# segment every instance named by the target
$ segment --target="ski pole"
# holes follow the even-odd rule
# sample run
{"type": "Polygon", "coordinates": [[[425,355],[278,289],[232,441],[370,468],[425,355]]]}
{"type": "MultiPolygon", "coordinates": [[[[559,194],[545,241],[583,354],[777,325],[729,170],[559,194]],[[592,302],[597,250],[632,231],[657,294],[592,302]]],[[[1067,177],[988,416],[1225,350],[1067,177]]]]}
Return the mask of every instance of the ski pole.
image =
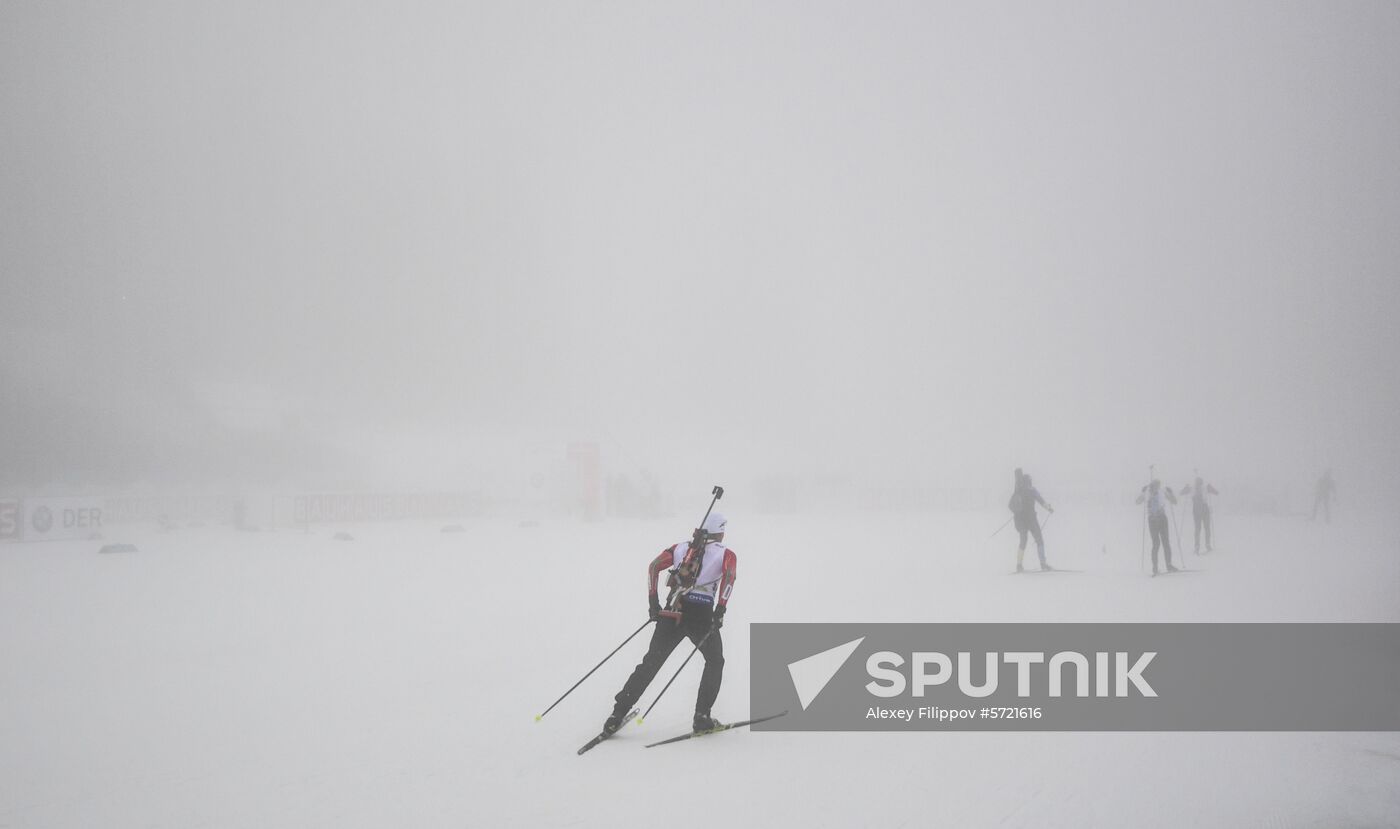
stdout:
{"type": "Polygon", "coordinates": [[[579,680],[558,699],[542,713],[536,716],[534,720],[539,721],[591,675],[629,642],[649,624],[654,620],[648,619],[592,669],[579,680]]]}
{"type": "Polygon", "coordinates": [[[1145,572],[1146,562],[1146,545],[1147,523],[1147,508],[1144,504],[1142,528],[1142,538],[1140,560],[1140,572],[1145,572]]]}
{"type": "Polygon", "coordinates": [[[1176,504],[1171,505],[1174,529],[1177,536],[1179,557],[1181,561],[1181,570],[1189,569],[1186,565],[1184,547],[1184,543],[1179,528],[1179,523],[1177,519],[1177,515],[1176,504]]]}
{"type": "Polygon", "coordinates": [[[989,541],[1001,532],[1006,526],[1010,524],[1014,517],[1014,514],[1012,517],[1007,519],[987,540],[989,541]]]}
{"type": "Polygon", "coordinates": [[[713,632],[712,628],[700,641],[682,663],[673,676],[666,684],[656,698],[646,710],[641,717],[637,718],[636,723],[640,726],[646,717],[659,701],[660,699],[679,676],[687,664],[705,643],[713,632]]]}
{"type": "MultiPolygon", "coordinates": [[[[1140,572],[1145,572],[1146,566],[1146,542],[1148,522],[1148,513],[1150,504],[1146,496],[1147,488],[1144,488],[1144,503],[1140,560],[1140,572]]],[[[1149,465],[1149,487],[1154,474],[1155,465],[1149,465]]]]}

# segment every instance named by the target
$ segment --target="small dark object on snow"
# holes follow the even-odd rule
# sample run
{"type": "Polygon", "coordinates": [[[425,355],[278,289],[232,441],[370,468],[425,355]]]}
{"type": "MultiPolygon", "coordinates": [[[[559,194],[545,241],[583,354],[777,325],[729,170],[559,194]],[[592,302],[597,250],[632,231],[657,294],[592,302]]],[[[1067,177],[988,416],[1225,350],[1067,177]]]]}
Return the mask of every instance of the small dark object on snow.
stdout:
{"type": "Polygon", "coordinates": [[[347,532],[338,532],[333,536],[333,540],[342,541],[354,541],[353,537],[347,532]]]}
{"type": "Polygon", "coordinates": [[[129,543],[105,544],[98,552],[102,554],[113,553],[134,553],[139,551],[136,546],[129,543]]]}
{"type": "Polygon", "coordinates": [[[459,524],[449,524],[451,525],[446,525],[441,528],[441,533],[458,533],[465,532],[465,528],[459,524]]]}
{"type": "Polygon", "coordinates": [[[523,528],[537,528],[541,526],[540,522],[538,520],[530,519],[526,519],[519,522],[518,527],[523,528]]]}

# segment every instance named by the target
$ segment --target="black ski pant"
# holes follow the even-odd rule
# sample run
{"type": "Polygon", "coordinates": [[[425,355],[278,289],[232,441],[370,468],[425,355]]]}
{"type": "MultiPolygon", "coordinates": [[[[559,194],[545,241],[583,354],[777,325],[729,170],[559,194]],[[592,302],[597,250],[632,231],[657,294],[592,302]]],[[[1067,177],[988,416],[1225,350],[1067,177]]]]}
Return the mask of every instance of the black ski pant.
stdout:
{"type": "Polygon", "coordinates": [[[1028,538],[1028,534],[1034,537],[1040,562],[1043,568],[1046,563],[1044,542],[1041,528],[1037,516],[1033,514],[1028,516],[1014,515],[1015,526],[1020,538],[1016,565],[1021,566],[1028,538]]]}
{"type": "Polygon", "coordinates": [[[623,716],[632,708],[680,642],[686,638],[698,645],[705,662],[697,697],[695,713],[709,715],[721,685],[724,662],[721,632],[717,630],[711,632],[712,608],[706,604],[682,601],[683,613],[680,623],[664,617],[655,624],[648,651],[615,698],[614,715],[623,716]]]}
{"type": "Polygon", "coordinates": [[[1154,574],[1158,569],[1158,552],[1160,547],[1165,548],[1165,560],[1168,568],[1172,568],[1172,553],[1168,529],[1168,519],[1164,512],[1160,515],[1150,515],[1148,521],[1148,526],[1152,542],[1151,556],[1154,574]]]}
{"type": "Polygon", "coordinates": [[[1206,547],[1209,552],[1213,547],[1211,537],[1211,512],[1209,506],[1193,507],[1195,552],[1199,554],[1201,547],[1201,536],[1203,527],[1205,533],[1206,547]]]}

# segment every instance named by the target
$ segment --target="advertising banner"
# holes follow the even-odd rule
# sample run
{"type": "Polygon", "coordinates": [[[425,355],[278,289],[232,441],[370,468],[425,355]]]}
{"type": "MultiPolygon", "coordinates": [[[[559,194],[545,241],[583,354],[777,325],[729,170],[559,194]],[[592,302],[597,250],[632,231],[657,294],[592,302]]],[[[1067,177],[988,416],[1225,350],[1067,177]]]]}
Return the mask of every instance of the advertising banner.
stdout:
{"type": "MultiPolygon", "coordinates": [[[[21,501],[20,538],[25,541],[39,541],[89,538],[94,533],[101,532],[103,524],[103,497],[42,497],[38,498],[26,498],[21,501]]],[[[0,516],[0,530],[3,530],[4,519],[0,516]]]]}
{"type": "Polygon", "coordinates": [[[14,541],[20,539],[22,526],[22,502],[17,499],[0,499],[0,541],[14,541]]]}
{"type": "Polygon", "coordinates": [[[296,524],[364,522],[467,516],[479,511],[479,499],[469,494],[449,493],[381,494],[374,493],[353,494],[308,494],[296,496],[293,501],[293,519],[296,524]]]}

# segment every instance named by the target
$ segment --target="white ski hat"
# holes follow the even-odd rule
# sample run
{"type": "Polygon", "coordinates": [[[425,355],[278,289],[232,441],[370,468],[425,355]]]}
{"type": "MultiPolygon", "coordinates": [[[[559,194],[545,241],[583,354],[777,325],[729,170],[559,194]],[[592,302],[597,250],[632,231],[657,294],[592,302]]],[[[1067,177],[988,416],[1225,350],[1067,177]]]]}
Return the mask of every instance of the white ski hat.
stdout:
{"type": "Polygon", "coordinates": [[[712,536],[721,534],[726,531],[727,521],[726,517],[722,514],[713,511],[706,519],[701,527],[707,534],[712,536]]]}

